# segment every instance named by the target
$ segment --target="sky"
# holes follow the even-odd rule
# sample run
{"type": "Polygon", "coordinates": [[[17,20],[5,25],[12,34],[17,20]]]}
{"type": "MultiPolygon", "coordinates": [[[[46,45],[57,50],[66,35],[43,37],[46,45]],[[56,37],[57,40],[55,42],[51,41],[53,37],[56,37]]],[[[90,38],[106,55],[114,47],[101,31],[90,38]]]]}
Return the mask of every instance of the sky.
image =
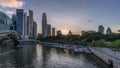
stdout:
{"type": "Polygon", "coordinates": [[[118,32],[116,31],[120,29],[120,0],[0,0],[0,11],[2,11],[9,15],[10,16],[15,13],[15,12],[17,8],[21,8],[24,9],[28,14],[29,9],[33,10],[34,14],[34,20],[37,22],[38,26],[38,33],[41,33],[41,20],[42,14],[44,11],[47,15],[48,24],[50,24],[58,30],[63,30],[65,29],[70,30],[74,33],[79,33],[84,30],[86,31],[89,30],[93,30],[97,31],[99,25],[103,25],[107,30],[108,26],[112,29],[113,32],[118,32]]]}

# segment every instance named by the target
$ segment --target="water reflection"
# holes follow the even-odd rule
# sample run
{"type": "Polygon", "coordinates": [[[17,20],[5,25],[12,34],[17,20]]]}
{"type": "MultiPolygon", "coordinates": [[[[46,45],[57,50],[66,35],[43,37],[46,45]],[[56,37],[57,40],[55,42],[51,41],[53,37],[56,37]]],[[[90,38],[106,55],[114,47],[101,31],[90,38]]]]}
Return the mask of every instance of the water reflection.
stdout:
{"type": "MultiPolygon", "coordinates": [[[[41,45],[43,45],[42,47],[39,43],[38,45],[24,45],[24,47],[19,50],[14,50],[14,51],[9,53],[6,55],[0,55],[0,68],[111,68],[99,59],[93,55],[89,54],[75,53],[74,51],[65,49],[54,48],[48,47],[43,44],[41,45]]],[[[6,49],[7,52],[9,50],[7,49],[6,49]]],[[[0,54],[2,52],[1,50],[0,54]]],[[[5,48],[4,51],[5,52],[5,48]]]]}

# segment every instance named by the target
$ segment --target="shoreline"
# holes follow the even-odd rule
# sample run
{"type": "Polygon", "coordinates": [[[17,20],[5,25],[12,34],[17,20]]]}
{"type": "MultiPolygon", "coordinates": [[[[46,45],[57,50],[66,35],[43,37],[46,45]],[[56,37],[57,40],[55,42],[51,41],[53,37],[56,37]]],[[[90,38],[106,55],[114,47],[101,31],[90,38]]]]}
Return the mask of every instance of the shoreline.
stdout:
{"type": "Polygon", "coordinates": [[[95,55],[96,56],[109,65],[114,68],[120,68],[120,60],[118,60],[114,57],[112,57],[108,55],[105,53],[103,53],[96,49],[95,51],[94,47],[87,46],[77,45],[64,44],[54,43],[46,42],[42,42],[40,43],[49,44],[54,44],[50,46],[64,49],[71,49],[75,51],[76,52],[89,53],[91,53],[95,55]],[[83,52],[84,47],[83,49],[84,46],[86,49],[87,50],[89,51],[87,51],[84,50],[83,52]],[[58,47],[58,45],[59,45],[59,46],[58,47]],[[69,48],[69,46],[70,46],[70,47],[69,48]]]}

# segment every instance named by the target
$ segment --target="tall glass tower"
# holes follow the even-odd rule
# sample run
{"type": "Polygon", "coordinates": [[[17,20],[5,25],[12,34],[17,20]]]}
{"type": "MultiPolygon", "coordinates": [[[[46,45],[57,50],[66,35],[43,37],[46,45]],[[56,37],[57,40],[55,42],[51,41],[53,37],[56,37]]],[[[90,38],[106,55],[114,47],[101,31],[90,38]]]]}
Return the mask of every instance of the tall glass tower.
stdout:
{"type": "Polygon", "coordinates": [[[34,23],[33,18],[33,11],[31,10],[29,10],[29,37],[32,38],[33,38],[33,21],[34,23]]]}
{"type": "Polygon", "coordinates": [[[16,24],[17,30],[17,34],[20,36],[24,34],[24,10],[22,9],[17,9],[16,12],[16,24]]]}

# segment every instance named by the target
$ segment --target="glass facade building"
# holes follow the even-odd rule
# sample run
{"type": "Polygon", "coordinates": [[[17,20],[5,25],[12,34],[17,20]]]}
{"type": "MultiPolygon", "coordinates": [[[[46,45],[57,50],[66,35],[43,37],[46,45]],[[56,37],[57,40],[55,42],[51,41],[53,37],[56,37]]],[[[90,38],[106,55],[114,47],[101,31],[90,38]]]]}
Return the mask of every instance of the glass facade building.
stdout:
{"type": "Polygon", "coordinates": [[[16,12],[16,24],[17,30],[17,34],[20,36],[24,34],[24,29],[23,31],[24,27],[23,28],[24,24],[24,10],[22,9],[17,9],[16,12]]]}
{"type": "Polygon", "coordinates": [[[34,23],[33,16],[33,11],[31,10],[29,10],[29,37],[32,38],[33,38],[33,21],[34,23]]]}
{"type": "Polygon", "coordinates": [[[12,20],[8,17],[10,16],[8,16],[4,13],[0,11],[0,31],[9,30],[10,30],[10,25],[12,22],[12,20]]]}

